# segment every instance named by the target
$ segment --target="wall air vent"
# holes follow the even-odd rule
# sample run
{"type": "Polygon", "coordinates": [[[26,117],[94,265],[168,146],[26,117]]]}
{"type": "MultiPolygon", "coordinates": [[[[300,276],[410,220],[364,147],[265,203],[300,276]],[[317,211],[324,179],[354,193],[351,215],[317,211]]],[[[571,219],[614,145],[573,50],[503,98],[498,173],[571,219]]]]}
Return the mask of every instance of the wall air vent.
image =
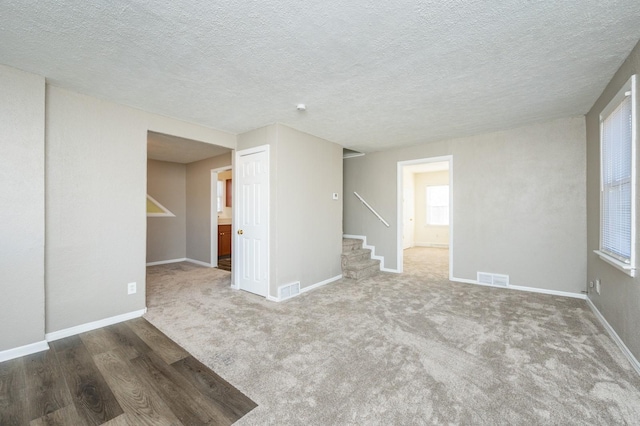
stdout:
{"type": "Polygon", "coordinates": [[[300,282],[295,282],[290,284],[285,285],[278,288],[278,298],[280,301],[285,300],[298,295],[300,292],[300,282]]]}
{"type": "Polygon", "coordinates": [[[481,272],[477,272],[477,282],[481,284],[499,286],[505,287],[509,285],[509,276],[507,275],[489,273],[481,272]]]}

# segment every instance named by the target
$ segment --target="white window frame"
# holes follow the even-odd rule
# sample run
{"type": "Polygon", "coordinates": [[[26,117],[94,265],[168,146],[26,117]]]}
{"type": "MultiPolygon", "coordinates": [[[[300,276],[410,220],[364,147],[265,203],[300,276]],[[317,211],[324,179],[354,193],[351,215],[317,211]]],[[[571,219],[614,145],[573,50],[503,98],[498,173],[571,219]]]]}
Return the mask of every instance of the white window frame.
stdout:
{"type": "Polygon", "coordinates": [[[449,226],[449,220],[450,198],[450,189],[448,184],[443,185],[430,185],[426,186],[425,192],[426,210],[426,224],[430,226],[449,226]],[[447,196],[446,198],[447,204],[442,206],[433,206],[436,207],[447,207],[447,214],[443,217],[446,219],[446,223],[434,223],[431,213],[431,207],[430,203],[429,190],[432,188],[438,188],[441,187],[447,187],[447,196]]]}
{"type": "Polygon", "coordinates": [[[602,260],[608,263],[632,277],[635,277],[636,271],[636,156],[637,134],[637,90],[636,75],[633,75],[624,85],[616,95],[603,110],[600,115],[600,220],[599,231],[600,235],[599,244],[599,249],[594,251],[602,260]],[[602,221],[605,206],[603,201],[605,188],[604,167],[603,145],[604,122],[622,103],[629,95],[631,104],[631,171],[630,182],[631,186],[630,193],[631,202],[630,233],[630,255],[628,259],[620,256],[604,247],[603,246],[603,237],[604,229],[602,221]]]}

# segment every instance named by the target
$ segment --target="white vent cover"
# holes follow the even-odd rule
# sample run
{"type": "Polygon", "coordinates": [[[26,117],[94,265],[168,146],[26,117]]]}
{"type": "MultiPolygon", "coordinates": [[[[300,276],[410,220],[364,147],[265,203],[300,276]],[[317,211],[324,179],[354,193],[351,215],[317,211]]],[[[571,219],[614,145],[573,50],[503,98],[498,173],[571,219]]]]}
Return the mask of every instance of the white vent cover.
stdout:
{"type": "Polygon", "coordinates": [[[481,272],[477,272],[477,279],[478,283],[483,284],[490,285],[501,286],[505,287],[509,285],[509,276],[505,275],[489,273],[481,272]]]}
{"type": "Polygon", "coordinates": [[[293,282],[295,283],[285,285],[278,288],[278,299],[281,301],[295,296],[300,293],[300,282],[293,282]]]}

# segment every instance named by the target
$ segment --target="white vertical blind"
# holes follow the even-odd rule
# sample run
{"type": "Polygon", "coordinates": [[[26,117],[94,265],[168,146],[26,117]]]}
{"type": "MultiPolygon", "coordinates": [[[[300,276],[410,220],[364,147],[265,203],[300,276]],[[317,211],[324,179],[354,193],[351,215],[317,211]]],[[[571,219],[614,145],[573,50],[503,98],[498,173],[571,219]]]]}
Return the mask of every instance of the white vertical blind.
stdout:
{"type": "Polygon", "coordinates": [[[601,229],[601,251],[627,264],[631,262],[632,254],[632,210],[632,169],[633,165],[632,158],[633,149],[632,144],[632,99],[631,92],[627,93],[617,107],[602,120],[601,129],[602,158],[601,229]]]}

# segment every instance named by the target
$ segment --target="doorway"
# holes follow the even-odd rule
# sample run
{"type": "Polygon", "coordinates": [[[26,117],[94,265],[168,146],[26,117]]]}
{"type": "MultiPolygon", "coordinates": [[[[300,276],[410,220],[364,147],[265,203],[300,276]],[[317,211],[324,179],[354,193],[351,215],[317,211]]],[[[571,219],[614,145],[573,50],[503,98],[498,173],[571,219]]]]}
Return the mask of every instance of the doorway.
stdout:
{"type": "Polygon", "coordinates": [[[232,167],[223,167],[211,170],[211,241],[211,265],[216,266],[220,269],[231,272],[233,263],[232,259],[233,221],[233,192],[232,167]]]}
{"type": "Polygon", "coordinates": [[[397,192],[398,196],[397,257],[398,271],[403,272],[408,265],[404,263],[409,259],[411,268],[422,267],[419,263],[427,263],[437,258],[439,267],[443,267],[450,278],[453,270],[453,156],[443,156],[398,162],[397,178],[398,184],[397,192]],[[448,265],[443,266],[442,259],[448,259],[448,265]]]}

